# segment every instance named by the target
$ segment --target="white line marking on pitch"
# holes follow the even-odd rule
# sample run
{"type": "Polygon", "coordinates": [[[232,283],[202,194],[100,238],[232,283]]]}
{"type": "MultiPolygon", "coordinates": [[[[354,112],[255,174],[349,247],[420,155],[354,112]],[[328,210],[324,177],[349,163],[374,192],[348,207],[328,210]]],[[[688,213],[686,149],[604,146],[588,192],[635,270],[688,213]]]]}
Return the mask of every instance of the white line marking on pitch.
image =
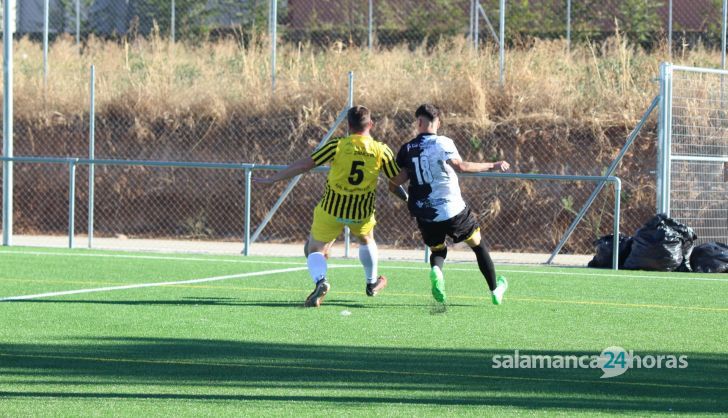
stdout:
{"type": "MultiPolygon", "coordinates": [[[[5,254],[32,255],[44,255],[70,257],[92,257],[160,260],[181,261],[192,261],[226,263],[239,263],[248,264],[253,263],[260,264],[283,265],[306,265],[300,262],[245,260],[240,260],[188,257],[181,257],[123,254],[97,254],[44,252],[38,251],[0,251],[0,255],[5,254]]],[[[728,278],[688,277],[674,277],[656,276],[632,274],[626,275],[605,273],[549,272],[547,274],[568,276],[591,277],[602,277],[636,279],[647,279],[689,281],[722,282],[728,283],[728,278]]],[[[530,274],[533,275],[545,273],[542,271],[514,270],[502,268],[497,270],[508,273],[530,274]]],[[[382,270],[394,269],[401,270],[427,270],[427,266],[421,267],[411,266],[388,266],[382,270]]],[[[475,269],[451,267],[447,267],[447,271],[479,272],[475,269]]],[[[341,267],[357,267],[357,265],[343,264],[329,264],[330,267],[338,266],[341,267]]]]}
{"type": "Polygon", "coordinates": [[[0,298],[0,302],[27,300],[50,297],[78,294],[101,292],[163,286],[168,286],[210,282],[224,280],[259,276],[283,273],[306,270],[307,267],[292,268],[273,270],[245,273],[213,277],[179,281],[174,281],[151,283],[145,283],[128,285],[94,288],[82,289],[27,295],[15,296],[0,298]]]}
{"type": "MultiPolygon", "coordinates": [[[[261,260],[244,260],[189,257],[158,256],[150,255],[101,254],[91,253],[62,253],[52,252],[30,251],[0,251],[0,255],[4,254],[23,255],[37,255],[50,256],[73,257],[88,257],[111,258],[134,259],[159,260],[180,261],[210,262],[221,263],[241,263],[245,264],[254,263],[261,263],[261,260]]],[[[293,265],[305,265],[305,263],[299,262],[273,261],[265,261],[264,264],[293,265]]]]}

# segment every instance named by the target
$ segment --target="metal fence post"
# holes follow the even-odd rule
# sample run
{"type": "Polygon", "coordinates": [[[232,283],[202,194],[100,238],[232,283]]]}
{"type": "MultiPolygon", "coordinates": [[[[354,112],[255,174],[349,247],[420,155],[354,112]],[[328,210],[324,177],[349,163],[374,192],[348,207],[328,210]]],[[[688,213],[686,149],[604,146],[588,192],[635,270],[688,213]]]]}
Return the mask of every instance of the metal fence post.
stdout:
{"type": "Polygon", "coordinates": [[[176,5],[175,0],[171,0],[171,13],[170,34],[170,38],[172,43],[175,43],[176,21],[176,5]]]}
{"type": "Polygon", "coordinates": [[[80,19],[81,8],[80,6],[81,0],[76,0],[75,5],[76,8],[75,11],[76,37],[76,46],[80,45],[80,19]]]}
{"type": "Polygon", "coordinates": [[[474,21],[473,25],[474,29],[474,40],[473,38],[474,48],[476,53],[478,52],[479,40],[479,18],[478,9],[480,6],[480,2],[479,0],[475,0],[476,8],[475,6],[474,13],[474,21]]]}
{"type": "MultiPolygon", "coordinates": [[[[353,98],[354,92],[353,94],[354,82],[354,74],[351,70],[348,74],[348,108],[353,107],[353,98]]],[[[345,226],[344,230],[345,252],[344,257],[347,258],[350,256],[350,228],[347,226],[345,226]]]]}
{"type": "Polygon", "coordinates": [[[567,51],[570,52],[571,40],[571,11],[572,13],[571,6],[571,0],[567,0],[567,26],[566,30],[567,44],[567,51]]]}
{"type": "Polygon", "coordinates": [[[722,11],[722,18],[721,51],[721,68],[726,70],[726,36],[728,21],[728,0],[723,0],[722,11]]]}
{"type": "Polygon", "coordinates": [[[613,237],[613,256],[612,260],[613,266],[613,270],[618,270],[619,256],[619,234],[620,216],[621,194],[621,180],[618,178],[614,178],[614,189],[615,197],[614,214],[613,237]]]}
{"type": "Polygon", "coordinates": [[[49,0],[44,0],[43,7],[43,75],[44,91],[47,87],[48,71],[48,58],[49,18],[49,0]]]}
{"type": "Polygon", "coordinates": [[[371,50],[373,42],[373,0],[369,0],[368,5],[368,49],[370,49],[371,50]]]}
{"type": "MultiPolygon", "coordinates": [[[[3,73],[4,83],[3,106],[3,156],[13,158],[13,153],[13,37],[10,29],[12,26],[12,10],[10,1],[3,1],[3,73]]],[[[3,233],[3,246],[12,246],[13,228],[13,161],[3,161],[3,217],[2,221],[3,233]]]]}
{"type": "MultiPolygon", "coordinates": [[[[95,186],[95,164],[89,164],[88,205],[88,249],[93,247],[94,228],[95,186]]],[[[95,66],[91,65],[90,82],[90,98],[89,121],[89,159],[93,161],[95,158],[95,66]]]]}
{"type": "Polygon", "coordinates": [[[668,43],[667,41],[668,48],[668,52],[670,59],[672,56],[672,45],[673,23],[673,1],[669,0],[668,7],[668,43]]]}
{"type": "Polygon", "coordinates": [[[477,0],[470,0],[469,24],[468,35],[468,40],[472,43],[473,36],[474,32],[473,29],[474,23],[474,13],[473,13],[475,2],[477,0]]]}
{"type": "Polygon", "coordinates": [[[658,128],[656,148],[657,157],[656,170],[656,209],[659,214],[663,207],[663,189],[662,185],[663,181],[663,162],[664,158],[663,143],[664,130],[666,126],[664,119],[666,112],[665,107],[666,103],[665,100],[667,63],[663,62],[660,66],[659,84],[659,105],[658,128]]]}
{"type": "Polygon", "coordinates": [[[271,48],[271,87],[274,92],[276,85],[276,59],[277,37],[277,0],[270,0],[270,6],[269,25],[271,48]]]}
{"type": "Polygon", "coordinates": [[[670,209],[670,167],[672,120],[672,63],[663,63],[660,68],[660,115],[658,129],[658,156],[657,179],[657,212],[669,215],[670,209]]]}
{"type": "Polygon", "coordinates": [[[76,167],[77,159],[69,159],[69,196],[68,219],[68,242],[69,248],[74,248],[75,232],[75,196],[76,174],[76,167]]]}
{"type": "Polygon", "coordinates": [[[244,244],[243,255],[248,256],[249,254],[251,241],[250,240],[250,224],[251,202],[251,190],[252,168],[251,166],[245,166],[244,170],[245,182],[244,226],[244,244]]]}
{"type": "MultiPolygon", "coordinates": [[[[726,68],[726,34],[728,26],[728,0],[723,0],[722,13],[722,32],[721,36],[722,38],[721,43],[722,47],[721,56],[721,68],[725,70],[726,68]]],[[[721,109],[724,109],[724,77],[725,76],[721,75],[720,88],[720,97],[721,109]]]]}
{"type": "Polygon", "coordinates": [[[500,85],[504,87],[505,81],[505,14],[506,0],[500,0],[499,21],[499,77],[500,85]]]}

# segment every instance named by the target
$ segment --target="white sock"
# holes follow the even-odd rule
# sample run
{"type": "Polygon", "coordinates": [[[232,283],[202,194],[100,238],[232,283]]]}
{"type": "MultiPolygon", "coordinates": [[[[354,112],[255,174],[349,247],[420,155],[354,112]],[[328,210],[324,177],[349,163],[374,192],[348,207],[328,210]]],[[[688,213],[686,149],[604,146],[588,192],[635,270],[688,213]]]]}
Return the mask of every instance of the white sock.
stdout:
{"type": "Polygon", "coordinates": [[[315,284],[322,278],[326,277],[327,268],[327,264],[326,259],[323,253],[319,252],[309,253],[309,255],[307,258],[307,262],[309,273],[315,284]]]}
{"type": "Polygon", "coordinates": [[[375,242],[372,242],[368,245],[360,245],[359,250],[359,258],[365,270],[365,276],[367,283],[375,283],[378,275],[378,250],[375,242]]]}
{"type": "Polygon", "coordinates": [[[436,265],[431,267],[431,271],[432,269],[438,277],[442,277],[443,275],[443,273],[439,266],[436,265]]]}

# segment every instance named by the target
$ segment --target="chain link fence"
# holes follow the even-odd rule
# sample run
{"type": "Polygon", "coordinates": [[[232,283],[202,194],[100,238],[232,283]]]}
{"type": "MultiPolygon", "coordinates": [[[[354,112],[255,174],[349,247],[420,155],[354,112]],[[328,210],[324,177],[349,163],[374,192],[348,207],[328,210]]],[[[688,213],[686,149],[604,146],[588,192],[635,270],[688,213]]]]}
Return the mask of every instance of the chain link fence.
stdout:
{"type": "MultiPolygon", "coordinates": [[[[208,1],[186,0],[49,0],[48,19],[50,33],[55,34],[67,33],[76,35],[80,38],[86,38],[91,34],[102,37],[147,36],[155,32],[162,36],[183,39],[197,39],[203,37],[243,31],[256,32],[267,29],[268,1],[262,0],[212,0],[208,1]]],[[[44,28],[45,9],[44,0],[25,0],[15,2],[17,20],[16,32],[22,34],[41,34],[44,28]]]]}
{"type": "MultiPolygon", "coordinates": [[[[418,44],[445,36],[469,35],[472,4],[469,0],[439,0],[435,1],[407,0],[390,1],[380,0],[279,0],[277,6],[277,21],[282,39],[287,42],[312,42],[319,45],[346,44],[388,46],[404,43],[418,44]]],[[[53,34],[65,33],[77,35],[80,40],[90,36],[113,37],[157,34],[178,39],[198,40],[232,34],[250,40],[268,30],[270,15],[270,0],[49,0],[49,31],[53,34]]],[[[510,43],[524,42],[531,38],[564,38],[568,31],[575,40],[599,39],[614,34],[618,29],[631,39],[647,45],[664,42],[669,26],[669,0],[540,0],[540,1],[507,1],[506,29],[510,43]]],[[[674,0],[672,12],[673,38],[694,44],[697,40],[720,43],[722,0],[674,0]]],[[[17,20],[16,32],[20,34],[41,35],[44,25],[44,0],[15,1],[17,20]]],[[[500,0],[481,0],[482,13],[478,12],[480,39],[484,42],[493,42],[485,18],[497,27],[500,0]]]]}

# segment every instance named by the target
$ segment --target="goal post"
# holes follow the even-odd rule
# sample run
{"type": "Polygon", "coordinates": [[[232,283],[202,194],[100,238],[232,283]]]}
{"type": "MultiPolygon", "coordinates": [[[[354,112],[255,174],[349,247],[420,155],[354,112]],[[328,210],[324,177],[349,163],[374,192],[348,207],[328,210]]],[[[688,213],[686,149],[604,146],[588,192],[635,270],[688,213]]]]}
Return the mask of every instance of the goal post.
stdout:
{"type": "Polygon", "coordinates": [[[662,63],[660,70],[660,107],[657,176],[657,210],[693,228],[698,236],[699,242],[728,242],[728,96],[725,85],[728,80],[728,71],[702,68],[675,66],[669,63],[662,63]]]}

